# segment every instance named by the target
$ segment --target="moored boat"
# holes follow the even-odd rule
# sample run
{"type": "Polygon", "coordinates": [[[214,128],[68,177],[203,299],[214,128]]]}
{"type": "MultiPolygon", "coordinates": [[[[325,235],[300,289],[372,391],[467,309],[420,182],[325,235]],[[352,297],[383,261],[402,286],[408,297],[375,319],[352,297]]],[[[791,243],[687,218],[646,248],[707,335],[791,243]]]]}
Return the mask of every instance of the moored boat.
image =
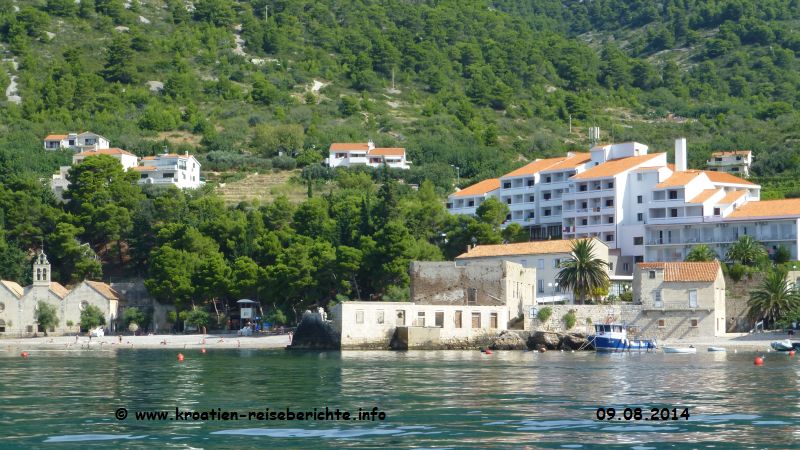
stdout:
{"type": "Polygon", "coordinates": [[[696,352],[696,348],[692,346],[688,346],[690,347],[663,347],[664,353],[692,354],[696,352]]]}
{"type": "Polygon", "coordinates": [[[627,338],[627,332],[624,325],[618,324],[597,324],[595,327],[595,334],[589,337],[590,343],[594,346],[596,351],[605,352],[640,351],[656,350],[657,346],[654,340],[631,340],[627,338]]]}
{"type": "Polygon", "coordinates": [[[794,345],[791,340],[788,339],[781,341],[772,341],[771,346],[774,350],[779,351],[789,351],[794,349],[794,345]]]}
{"type": "Polygon", "coordinates": [[[726,349],[723,347],[719,347],[712,346],[708,347],[708,349],[709,352],[726,352],[726,349]]]}

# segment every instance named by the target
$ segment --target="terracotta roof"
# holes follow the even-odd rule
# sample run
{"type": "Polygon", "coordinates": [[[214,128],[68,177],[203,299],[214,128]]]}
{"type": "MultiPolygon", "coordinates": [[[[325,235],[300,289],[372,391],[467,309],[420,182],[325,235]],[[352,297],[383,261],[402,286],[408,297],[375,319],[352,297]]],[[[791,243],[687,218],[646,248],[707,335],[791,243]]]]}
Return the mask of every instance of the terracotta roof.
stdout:
{"type": "Polygon", "coordinates": [[[742,205],[727,217],[735,219],[744,218],[771,217],[800,217],[800,199],[782,199],[780,200],[752,201],[742,205]]]}
{"type": "Polygon", "coordinates": [[[563,161],[557,163],[552,166],[547,168],[545,171],[555,171],[560,170],[571,169],[575,168],[579,165],[587,163],[591,160],[591,153],[575,153],[573,156],[565,158],[563,161]]]}
{"type": "Polygon", "coordinates": [[[749,150],[739,150],[735,151],[726,151],[714,152],[710,155],[713,157],[734,156],[741,155],[750,155],[752,152],[749,150]]]}
{"type": "Polygon", "coordinates": [[[716,193],[721,191],[721,189],[708,189],[704,190],[699,194],[687,202],[690,203],[703,203],[710,198],[716,193]]]}
{"type": "Polygon", "coordinates": [[[53,134],[45,137],[44,140],[59,140],[59,141],[67,138],[69,136],[67,135],[59,135],[53,134]]]}
{"type": "Polygon", "coordinates": [[[22,297],[24,293],[24,289],[17,283],[12,281],[4,280],[0,280],[0,284],[4,286],[14,295],[18,298],[22,297]]]}
{"type": "Polygon", "coordinates": [[[69,290],[59,283],[57,282],[51,282],[50,287],[50,291],[54,293],[54,294],[63,299],[69,292],[69,290]]]}
{"type": "Polygon", "coordinates": [[[588,179],[610,177],[635,168],[640,165],[648,162],[664,154],[662,153],[651,154],[622,158],[608,161],[588,169],[583,172],[572,177],[572,179],[588,179]]]}
{"type": "Polygon", "coordinates": [[[478,195],[482,195],[492,191],[500,187],[500,181],[496,178],[491,178],[472,185],[457,192],[451,195],[458,197],[478,195]]]}
{"type": "Polygon", "coordinates": [[[99,149],[87,151],[80,152],[75,156],[81,156],[85,157],[94,156],[102,154],[107,155],[126,155],[135,156],[135,155],[125,150],[118,148],[109,148],[107,149],[99,149]]]}
{"type": "Polygon", "coordinates": [[[712,282],[716,280],[720,270],[720,265],[717,260],[712,262],[661,262],[639,263],[636,265],[642,270],[650,270],[657,269],[664,270],[664,281],[669,282],[712,282]]]}
{"type": "Polygon", "coordinates": [[[151,171],[156,170],[158,169],[154,166],[137,166],[132,168],[135,171],[151,171]]]}
{"type": "Polygon", "coordinates": [[[725,197],[718,202],[720,204],[729,204],[733,203],[747,193],[743,190],[739,190],[737,191],[732,191],[727,193],[725,197]]]}
{"type": "Polygon", "coordinates": [[[368,152],[368,156],[369,155],[400,156],[405,156],[405,148],[374,148],[368,152]]]}
{"type": "Polygon", "coordinates": [[[107,299],[112,300],[119,300],[119,298],[116,291],[109,286],[108,284],[101,282],[87,280],[83,281],[107,299]]]}
{"type": "MultiPolygon", "coordinates": [[[[479,245],[473,248],[468,252],[462,254],[456,257],[456,259],[476,258],[483,257],[520,255],[560,253],[571,253],[572,250],[573,240],[549,240],[508,244],[490,245],[479,245]]],[[[596,244],[604,244],[596,239],[592,238],[596,244]]]]}
{"type": "Polygon", "coordinates": [[[750,185],[755,186],[755,184],[741,178],[729,174],[724,172],[708,171],[704,171],[709,178],[713,183],[736,184],[746,185],[750,185]]]}
{"type": "Polygon", "coordinates": [[[677,187],[682,186],[686,186],[690,182],[700,175],[700,173],[696,171],[687,171],[683,172],[675,172],[668,178],[655,186],[656,188],[677,187]]]}
{"type": "Polygon", "coordinates": [[[330,151],[368,151],[369,147],[368,143],[332,143],[330,147],[330,151]]]}
{"type": "Polygon", "coordinates": [[[532,175],[541,171],[548,169],[553,166],[566,160],[568,158],[562,157],[555,158],[543,159],[536,160],[502,176],[502,178],[513,177],[527,175],[532,175]]]}

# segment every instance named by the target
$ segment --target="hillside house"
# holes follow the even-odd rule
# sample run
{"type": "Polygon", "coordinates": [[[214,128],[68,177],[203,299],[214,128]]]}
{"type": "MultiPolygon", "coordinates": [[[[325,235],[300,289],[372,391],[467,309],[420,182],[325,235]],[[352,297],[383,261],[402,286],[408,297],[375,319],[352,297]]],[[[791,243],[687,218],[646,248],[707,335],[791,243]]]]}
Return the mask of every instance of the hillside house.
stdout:
{"type": "Polygon", "coordinates": [[[329,157],[325,159],[325,163],[330,167],[347,167],[351,166],[364,165],[375,168],[382,167],[384,164],[391,168],[409,169],[411,162],[406,160],[406,152],[404,148],[376,148],[371,140],[366,143],[332,143],[329,149],[329,157]]]}
{"type": "Polygon", "coordinates": [[[110,145],[110,141],[106,138],[98,134],[90,132],[84,132],[80,133],[71,133],[63,135],[53,134],[46,136],[43,141],[44,150],[58,150],[67,149],[79,151],[88,151],[93,150],[108,149],[110,145]]]}
{"type": "Polygon", "coordinates": [[[187,152],[184,154],[170,154],[166,153],[142,158],[142,165],[132,168],[140,174],[139,184],[172,184],[179,188],[186,188],[190,189],[199,188],[203,183],[200,177],[200,164],[194,156],[187,152]]]}

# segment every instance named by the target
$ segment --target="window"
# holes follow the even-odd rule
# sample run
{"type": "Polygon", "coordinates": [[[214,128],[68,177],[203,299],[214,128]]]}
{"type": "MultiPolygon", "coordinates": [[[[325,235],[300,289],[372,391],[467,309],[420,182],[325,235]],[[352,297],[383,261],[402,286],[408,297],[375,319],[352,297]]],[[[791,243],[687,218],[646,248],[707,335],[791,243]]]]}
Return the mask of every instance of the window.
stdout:
{"type": "Polygon", "coordinates": [[[560,259],[556,258],[553,261],[553,268],[558,268],[560,264],[560,259]]]}
{"type": "Polygon", "coordinates": [[[493,329],[499,328],[498,327],[498,315],[496,312],[492,312],[491,314],[490,312],[490,322],[489,327],[493,329]]]}
{"type": "Polygon", "coordinates": [[[474,205],[475,207],[474,200],[470,200],[469,202],[468,200],[468,205],[466,206],[470,207],[474,207],[474,205]]]}
{"type": "Polygon", "coordinates": [[[643,174],[641,173],[637,173],[637,181],[642,181],[643,179],[643,174]]]}
{"type": "Polygon", "coordinates": [[[462,311],[458,310],[456,310],[454,316],[454,324],[455,328],[461,328],[463,327],[462,320],[462,311]]]}
{"type": "Polygon", "coordinates": [[[678,217],[678,209],[676,208],[671,208],[670,211],[670,216],[673,217],[678,217]]]}
{"type": "Polygon", "coordinates": [[[538,259],[537,264],[538,269],[544,269],[544,259],[538,259]]]}
{"type": "Polygon", "coordinates": [[[356,310],[356,323],[359,324],[363,324],[364,322],[364,310],[356,310]]]}
{"type": "Polygon", "coordinates": [[[694,328],[698,327],[698,319],[691,319],[690,322],[690,327],[694,328]]]}
{"type": "Polygon", "coordinates": [[[0,333],[5,333],[5,324],[4,320],[0,319],[0,333]]]}
{"type": "Polygon", "coordinates": [[[716,157],[715,160],[715,162],[722,162],[722,158],[720,157],[716,157]]]}
{"type": "Polygon", "coordinates": [[[76,145],[76,141],[73,139],[71,139],[67,142],[70,143],[67,145],[71,146],[75,146],[76,145]]]}
{"type": "Polygon", "coordinates": [[[504,182],[503,184],[503,188],[506,189],[510,189],[512,185],[511,182],[504,182]]]}
{"type": "Polygon", "coordinates": [[[581,203],[581,208],[583,209],[587,209],[588,207],[588,203],[584,201],[584,202],[581,203]]]}
{"type": "Polygon", "coordinates": [[[656,272],[654,271],[649,271],[649,279],[655,279],[656,277],[656,272]]]}
{"type": "Polygon", "coordinates": [[[79,309],[82,311],[86,309],[89,305],[87,301],[82,301],[79,305],[79,309]]]}
{"type": "Polygon", "coordinates": [[[543,194],[543,200],[550,200],[551,198],[551,193],[548,192],[543,194]]]}
{"type": "Polygon", "coordinates": [[[697,303],[697,290],[693,289],[689,291],[689,304],[690,308],[697,308],[698,304],[697,303]]]}
{"type": "Polygon", "coordinates": [[[418,311],[417,317],[415,321],[414,326],[420,327],[424,327],[425,325],[425,313],[424,311],[420,311],[419,313],[418,311]]]}
{"type": "Polygon", "coordinates": [[[528,197],[528,201],[531,202],[535,202],[535,196],[533,195],[531,195],[528,197]]]}
{"type": "Polygon", "coordinates": [[[714,216],[720,216],[721,212],[720,213],[720,208],[714,208],[713,213],[714,216]]]}
{"type": "Polygon", "coordinates": [[[582,219],[581,221],[581,225],[586,226],[588,223],[587,219],[582,219]]]}
{"type": "Polygon", "coordinates": [[[613,216],[609,216],[607,219],[607,223],[610,224],[614,224],[614,218],[613,216]]]}
{"type": "Polygon", "coordinates": [[[397,312],[396,322],[396,326],[405,326],[405,311],[401,310],[397,312]]]}
{"type": "Polygon", "coordinates": [[[613,181],[609,181],[606,186],[609,189],[613,189],[614,187],[614,183],[613,181]]]}
{"type": "Polygon", "coordinates": [[[174,173],[166,172],[167,173],[163,173],[162,178],[174,178],[174,173]]]}
{"type": "Polygon", "coordinates": [[[643,256],[636,256],[634,257],[634,261],[635,263],[639,263],[643,262],[643,256]]]}
{"type": "Polygon", "coordinates": [[[673,200],[678,198],[678,192],[675,190],[670,190],[672,191],[668,191],[669,199],[673,200]]]}
{"type": "Polygon", "coordinates": [[[32,333],[33,331],[33,327],[32,325],[28,325],[26,328],[26,332],[28,333],[32,333]]]}
{"type": "Polygon", "coordinates": [[[348,155],[345,153],[336,153],[335,156],[336,159],[342,159],[346,157],[348,155]]]}
{"type": "Polygon", "coordinates": [[[638,196],[637,197],[637,204],[642,204],[643,202],[643,197],[644,196],[640,195],[638,196]]]}
{"type": "Polygon", "coordinates": [[[472,312],[471,319],[472,319],[472,323],[471,324],[473,329],[481,328],[481,313],[479,312],[472,312]]]}
{"type": "Polygon", "coordinates": [[[436,311],[435,314],[435,327],[443,328],[444,320],[444,312],[442,311],[436,311]]]}
{"type": "Polygon", "coordinates": [[[614,234],[607,234],[605,240],[607,242],[613,242],[614,240],[614,234]]]}
{"type": "Polygon", "coordinates": [[[586,185],[580,185],[579,187],[579,191],[582,192],[586,192],[588,188],[588,186],[586,185]]]}
{"type": "Polygon", "coordinates": [[[642,222],[643,220],[643,213],[637,213],[637,220],[638,222],[642,222]]]}
{"type": "Polygon", "coordinates": [[[5,308],[5,307],[4,303],[0,302],[0,312],[3,312],[5,308]]]}
{"type": "Polygon", "coordinates": [[[662,302],[661,291],[660,289],[656,289],[654,292],[654,297],[655,305],[658,307],[660,307],[662,302]]]}
{"type": "Polygon", "coordinates": [[[730,169],[732,170],[730,171],[735,172],[739,172],[739,168],[738,167],[734,167],[730,169]]]}
{"type": "Polygon", "coordinates": [[[665,319],[659,319],[658,322],[658,327],[661,328],[665,328],[665,319]]]}
{"type": "Polygon", "coordinates": [[[527,182],[527,186],[530,187],[534,186],[535,182],[533,179],[528,179],[527,182]]]}
{"type": "Polygon", "coordinates": [[[641,237],[634,237],[633,240],[633,245],[643,245],[643,237],[639,236],[641,237]]]}
{"type": "Polygon", "coordinates": [[[140,174],[140,179],[144,179],[148,178],[148,174],[140,174]]]}
{"type": "Polygon", "coordinates": [[[629,270],[629,263],[623,263],[623,270],[624,272],[628,272],[629,270]]]}
{"type": "Polygon", "coordinates": [[[614,269],[614,263],[612,262],[611,261],[608,265],[609,271],[613,271],[614,269]]]}
{"type": "Polygon", "coordinates": [[[614,200],[612,199],[607,199],[605,203],[605,206],[608,207],[613,207],[614,205],[614,200]]]}
{"type": "Polygon", "coordinates": [[[376,313],[376,320],[377,324],[384,324],[385,316],[385,312],[382,310],[378,310],[376,313]]]}
{"type": "Polygon", "coordinates": [[[472,305],[478,304],[477,303],[477,289],[475,288],[468,288],[467,291],[467,304],[472,305]]]}
{"type": "Polygon", "coordinates": [[[548,183],[550,183],[552,178],[550,177],[552,176],[546,176],[545,178],[545,182],[548,183]]]}
{"type": "Polygon", "coordinates": [[[544,216],[550,216],[551,214],[551,210],[549,209],[545,209],[544,212],[544,216]]]}
{"type": "Polygon", "coordinates": [[[537,280],[537,292],[540,293],[544,293],[544,281],[540,279],[541,280],[537,280]]]}
{"type": "Polygon", "coordinates": [[[506,199],[506,203],[509,204],[513,203],[512,202],[511,198],[510,197],[506,199]]]}

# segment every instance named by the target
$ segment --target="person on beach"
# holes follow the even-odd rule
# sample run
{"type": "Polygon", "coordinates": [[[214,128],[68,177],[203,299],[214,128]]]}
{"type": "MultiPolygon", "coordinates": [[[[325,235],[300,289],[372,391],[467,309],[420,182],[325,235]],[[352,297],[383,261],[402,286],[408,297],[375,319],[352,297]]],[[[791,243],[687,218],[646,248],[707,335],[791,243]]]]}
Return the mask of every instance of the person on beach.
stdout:
{"type": "Polygon", "coordinates": [[[122,342],[122,336],[120,335],[118,335],[118,340],[121,345],[122,342]]]}

